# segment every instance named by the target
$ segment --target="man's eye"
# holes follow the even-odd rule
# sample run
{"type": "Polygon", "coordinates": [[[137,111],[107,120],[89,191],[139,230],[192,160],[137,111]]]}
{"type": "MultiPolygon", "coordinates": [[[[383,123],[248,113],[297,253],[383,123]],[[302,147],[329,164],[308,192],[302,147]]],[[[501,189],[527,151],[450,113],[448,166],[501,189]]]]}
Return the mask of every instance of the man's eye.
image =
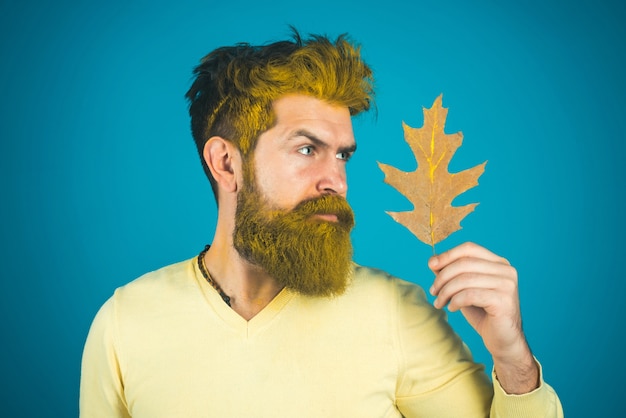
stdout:
{"type": "Polygon", "coordinates": [[[350,158],[352,154],[349,152],[340,152],[336,154],[336,158],[337,158],[341,160],[348,161],[350,158]]]}
{"type": "Polygon", "coordinates": [[[298,148],[298,152],[304,155],[311,155],[313,152],[313,147],[311,146],[306,146],[299,149],[298,148]]]}

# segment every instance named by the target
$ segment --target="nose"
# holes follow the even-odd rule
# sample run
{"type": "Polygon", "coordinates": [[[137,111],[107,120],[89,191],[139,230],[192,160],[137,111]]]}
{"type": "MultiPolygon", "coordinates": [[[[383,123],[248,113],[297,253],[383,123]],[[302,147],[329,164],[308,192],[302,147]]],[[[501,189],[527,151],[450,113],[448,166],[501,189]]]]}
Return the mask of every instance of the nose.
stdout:
{"type": "Polygon", "coordinates": [[[329,162],[324,169],[319,179],[317,187],[319,192],[322,194],[337,194],[345,198],[347,194],[347,176],[344,162],[333,157],[333,161],[329,162]]]}

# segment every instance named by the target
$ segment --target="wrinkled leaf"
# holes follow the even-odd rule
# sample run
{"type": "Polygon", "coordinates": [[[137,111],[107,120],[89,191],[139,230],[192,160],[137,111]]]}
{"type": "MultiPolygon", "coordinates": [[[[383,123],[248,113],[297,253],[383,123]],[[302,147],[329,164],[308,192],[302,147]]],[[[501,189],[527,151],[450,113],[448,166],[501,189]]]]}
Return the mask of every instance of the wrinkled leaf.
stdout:
{"type": "Polygon", "coordinates": [[[478,203],[457,207],[452,205],[453,199],[478,184],[478,179],[484,171],[486,162],[458,173],[450,173],[448,169],[449,163],[457,149],[462,145],[463,133],[445,134],[444,129],[448,109],[442,107],[442,94],[435,101],[430,109],[424,109],[424,123],[422,128],[413,128],[403,123],[404,136],[417,160],[417,170],[410,172],[405,172],[386,164],[378,163],[385,176],[385,182],[394,187],[414,205],[414,210],[406,212],[386,212],[395,220],[406,227],[421,241],[433,247],[452,233],[461,229],[460,223],[463,218],[474,210],[478,203]]]}

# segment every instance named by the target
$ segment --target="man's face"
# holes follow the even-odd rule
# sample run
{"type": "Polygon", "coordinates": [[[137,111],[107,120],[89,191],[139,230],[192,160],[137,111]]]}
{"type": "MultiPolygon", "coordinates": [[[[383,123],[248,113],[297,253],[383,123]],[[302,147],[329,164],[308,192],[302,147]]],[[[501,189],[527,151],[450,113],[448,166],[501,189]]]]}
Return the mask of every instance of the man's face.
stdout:
{"type": "Polygon", "coordinates": [[[277,208],[291,209],[304,200],[327,194],[335,194],[345,198],[347,193],[346,170],[345,164],[356,148],[349,110],[344,107],[334,106],[313,97],[302,95],[287,95],[275,101],[274,108],[276,123],[272,128],[260,135],[254,151],[254,163],[256,180],[261,192],[265,194],[277,208]]]}
{"type": "Polygon", "coordinates": [[[345,199],[347,191],[345,164],[355,150],[355,143],[348,108],[334,106],[309,96],[289,95],[274,102],[276,124],[259,137],[248,171],[244,177],[245,187],[239,192],[234,237],[234,246],[245,259],[261,267],[282,285],[307,295],[330,295],[343,293],[351,267],[352,249],[349,234],[354,224],[352,212],[345,199]]]}

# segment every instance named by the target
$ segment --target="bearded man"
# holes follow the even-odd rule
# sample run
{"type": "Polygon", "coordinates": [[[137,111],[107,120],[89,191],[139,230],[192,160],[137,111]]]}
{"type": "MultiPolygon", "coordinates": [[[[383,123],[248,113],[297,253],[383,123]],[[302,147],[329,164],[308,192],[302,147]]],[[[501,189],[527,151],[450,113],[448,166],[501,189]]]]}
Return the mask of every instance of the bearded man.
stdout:
{"type": "Polygon", "coordinates": [[[418,286],[353,263],[350,232],[355,220],[346,199],[347,185],[345,166],[356,148],[350,117],[370,108],[372,97],[372,73],[356,49],[343,35],[333,42],[322,35],[303,40],[296,34],[292,40],[256,47],[245,44],[220,48],[207,55],[198,67],[188,96],[194,138],[218,205],[218,218],[213,242],[193,258],[146,275],[116,290],[94,319],[83,354],[80,406],[81,417],[485,417],[561,417],[562,411],[557,395],[544,381],[522,331],[515,269],[504,259],[475,244],[464,244],[429,260],[429,266],[437,275],[430,292],[437,296],[433,307],[418,286]],[[451,311],[460,309],[482,337],[495,362],[491,381],[448,325],[440,308],[447,305],[451,311]]]}

